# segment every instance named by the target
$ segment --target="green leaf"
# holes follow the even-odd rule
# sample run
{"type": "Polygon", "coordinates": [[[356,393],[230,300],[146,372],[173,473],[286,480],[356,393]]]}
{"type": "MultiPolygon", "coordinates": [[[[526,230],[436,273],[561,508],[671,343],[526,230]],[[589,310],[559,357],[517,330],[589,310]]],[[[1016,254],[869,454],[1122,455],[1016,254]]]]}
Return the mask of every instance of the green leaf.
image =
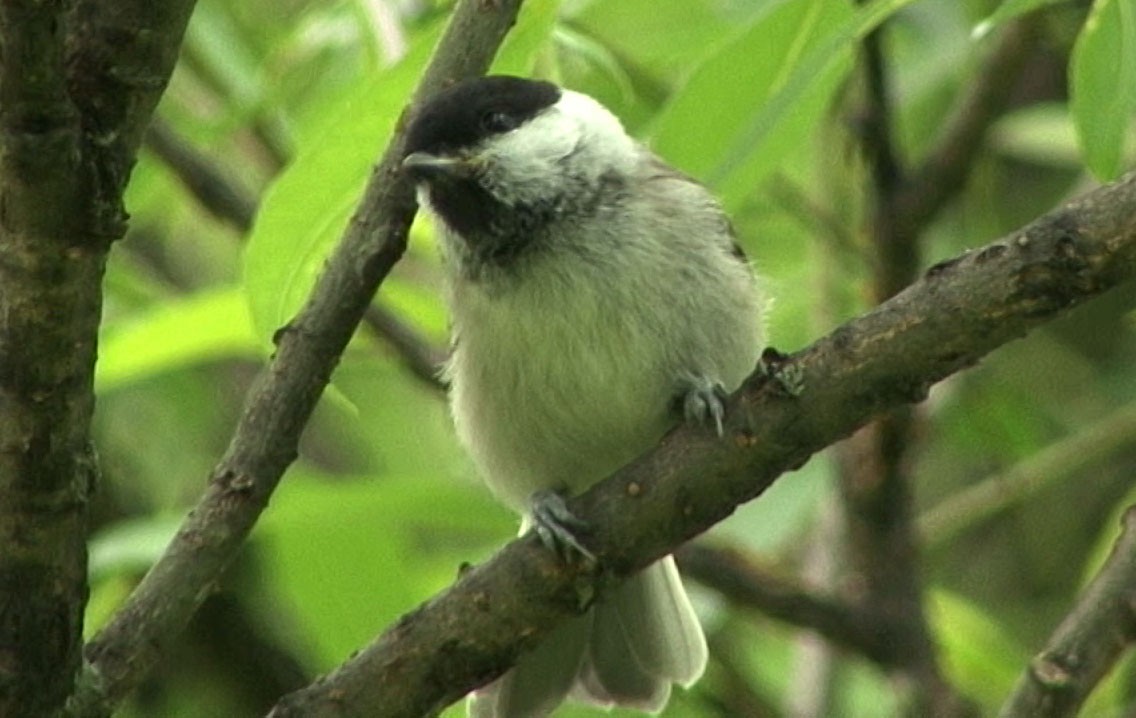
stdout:
{"type": "Polygon", "coordinates": [[[160,513],[116,522],[97,533],[90,542],[90,555],[88,569],[92,582],[104,581],[118,575],[144,573],[158,559],[174,536],[185,517],[179,514],[160,513]]]}
{"type": "Polygon", "coordinates": [[[440,346],[445,346],[449,333],[448,315],[442,299],[442,293],[435,284],[409,280],[405,277],[392,275],[384,282],[380,295],[380,303],[385,303],[402,319],[440,346]]]}
{"type": "Polygon", "coordinates": [[[560,0],[531,0],[523,4],[517,23],[507,36],[490,69],[490,74],[508,74],[524,76],[533,74],[540,58],[549,48],[559,9],[560,0]]]}
{"type": "Polygon", "coordinates": [[[827,460],[819,459],[809,462],[799,470],[792,481],[780,481],[769,487],[761,500],[744,504],[729,518],[712,529],[712,536],[756,551],[770,553],[798,539],[816,516],[819,507],[828,495],[830,487],[826,479],[831,475],[832,469],[827,460]]]}
{"type": "MultiPolygon", "coordinates": [[[[720,171],[737,144],[738,132],[783,88],[804,54],[825,38],[833,25],[844,22],[852,13],[849,3],[827,0],[796,0],[783,4],[766,13],[706,59],[662,111],[652,134],[651,143],[655,150],[675,165],[696,177],[710,180],[720,178],[720,171]]],[[[775,168],[786,152],[802,144],[787,137],[774,137],[775,131],[738,164],[746,165],[746,175],[755,179],[775,168]],[[760,170],[751,163],[754,159],[761,163],[760,170]]],[[[789,109],[796,121],[780,123],[780,127],[797,135],[811,131],[813,112],[806,119],[799,116],[808,100],[802,96],[789,109]]],[[[819,100],[811,110],[821,110],[838,77],[831,74],[819,100]]]]}
{"type": "Polygon", "coordinates": [[[404,475],[355,480],[339,478],[328,482],[295,469],[273,496],[273,510],[265,515],[253,535],[264,561],[265,579],[284,604],[297,610],[322,670],[332,667],[373,638],[397,618],[454,580],[462,562],[482,560],[516,531],[516,520],[493,502],[488,492],[469,483],[442,480],[437,475],[404,475]]]}
{"type": "Polygon", "coordinates": [[[265,84],[259,60],[231,16],[219,3],[201,2],[196,5],[192,20],[187,27],[183,50],[199,67],[199,72],[221,88],[238,110],[245,111],[260,104],[263,100],[265,84]]]}
{"type": "Polygon", "coordinates": [[[1071,63],[1070,103],[1074,122],[1087,165],[1098,178],[1105,181],[1115,178],[1121,173],[1125,146],[1136,115],[1136,4],[1131,0],[1096,0],[1085,24],[1074,46],[1071,63]]]}
{"type": "Polygon", "coordinates": [[[931,591],[929,614],[937,636],[944,665],[949,676],[962,692],[975,698],[986,705],[997,705],[1009,692],[1028,659],[1028,652],[1007,635],[997,620],[961,596],[942,590],[931,591]]]}
{"type": "Polygon", "coordinates": [[[1080,590],[1084,590],[1097,575],[1110,557],[1117,541],[1123,533],[1125,524],[1124,517],[1130,506],[1136,505],[1136,486],[1127,492],[1120,500],[1116,501],[1111,512],[1101,524],[1101,530],[1084,563],[1082,571],[1080,590]]]}
{"type": "Polygon", "coordinates": [[[253,332],[243,291],[237,287],[221,287],[205,290],[189,296],[163,302],[140,314],[107,326],[100,340],[99,360],[96,370],[96,391],[107,392],[160,373],[223,357],[238,357],[260,358],[262,351],[253,332]]]}
{"type": "MultiPolygon", "coordinates": [[[[630,66],[651,76],[652,81],[671,83],[693,64],[721,46],[723,38],[728,38],[734,27],[747,26],[751,18],[739,17],[737,12],[729,12],[723,3],[716,0],[683,0],[679,2],[660,2],[656,0],[611,0],[587,3],[568,20],[573,26],[602,41],[608,46],[618,48],[620,57],[628,60],[630,66]]],[[[766,9],[762,8],[755,12],[762,13],[766,9]]],[[[752,7],[757,3],[746,3],[752,7]]]]}
{"type": "Polygon", "coordinates": [[[301,149],[295,159],[277,178],[265,195],[244,255],[243,278],[256,331],[266,341],[274,330],[289,320],[304,302],[335,242],[339,239],[360,197],[368,174],[406,101],[436,38],[437,30],[423,35],[399,64],[377,75],[329,111],[321,131],[309,133],[320,141],[301,149]]]}
{"type": "Polygon", "coordinates": [[[991,145],[1001,153],[1043,165],[1068,168],[1080,168],[1082,159],[1075,132],[1066,104],[1055,102],[1048,102],[1031,105],[1008,113],[994,124],[990,137],[991,145]]]}
{"type": "Polygon", "coordinates": [[[972,38],[977,40],[987,35],[990,31],[1014,18],[1044,6],[1069,1],[1067,0],[1006,0],[993,12],[976,25],[972,31],[972,38]]]}
{"type": "Polygon", "coordinates": [[[1121,716],[1130,715],[1132,703],[1131,696],[1131,679],[1136,669],[1136,657],[1130,651],[1120,656],[1115,664],[1091,693],[1078,715],[1089,717],[1094,716],[1121,716]]]}
{"type": "Polygon", "coordinates": [[[850,68],[852,49],[862,37],[913,0],[878,0],[853,12],[850,3],[827,0],[796,0],[778,5],[702,64],[661,116],[653,141],[654,148],[677,166],[714,186],[728,208],[735,208],[756,183],[769,176],[797,148],[803,145],[843,75],[850,68]]]}
{"type": "Polygon", "coordinates": [[[561,66],[567,58],[574,59],[594,68],[614,87],[622,104],[627,102],[634,94],[633,82],[626,71],[610,48],[595,38],[566,26],[559,26],[554,30],[553,38],[558,48],[561,66]]]}

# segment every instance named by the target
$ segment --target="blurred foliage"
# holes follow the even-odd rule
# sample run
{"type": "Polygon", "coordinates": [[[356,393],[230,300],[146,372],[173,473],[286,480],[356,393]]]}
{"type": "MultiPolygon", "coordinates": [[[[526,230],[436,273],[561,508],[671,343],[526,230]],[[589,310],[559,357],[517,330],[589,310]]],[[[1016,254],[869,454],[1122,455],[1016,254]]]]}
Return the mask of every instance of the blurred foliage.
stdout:
{"type": "MultiPolygon", "coordinates": [[[[769,317],[771,344],[794,351],[865,308],[870,262],[863,230],[872,188],[858,149],[863,87],[855,62],[858,39],[886,22],[885,55],[894,92],[894,135],[901,159],[919,162],[1010,19],[1041,6],[1043,33],[1006,115],[994,126],[964,190],[924,235],[927,264],[1006,234],[1092,182],[1130,168],[1136,91],[1136,11],[1128,0],[925,1],[777,0],[529,0],[494,70],[544,76],[598,97],[673,164],[712,185],[730,209],[741,241],[776,298],[769,317]]],[[[92,541],[92,587],[88,632],[97,628],[163,546],[223,451],[249,381],[270,352],[272,332],[297,310],[344,225],[446,18],[447,4],[424,0],[200,0],[159,117],[262,205],[249,236],[206,211],[155,155],[143,152],[129,187],[130,232],[110,262],[98,387],[97,442],[105,473],[92,541]]],[[[453,439],[442,397],[411,374],[384,339],[364,330],[352,345],[304,438],[301,455],[213,603],[194,624],[177,654],[118,715],[188,717],[261,715],[277,693],[332,667],[511,536],[516,521],[491,501],[453,439]],[[237,634],[249,657],[222,645],[237,634]]],[[[925,555],[932,615],[950,677],[990,714],[1115,535],[1117,507],[1130,500],[1136,445],[1121,442],[1102,448],[1067,479],[1032,490],[988,517],[985,512],[925,555]]],[[[1072,435],[1136,397],[1132,287],[1112,293],[938,386],[925,406],[914,462],[920,506],[931,507],[1072,435]]],[[[705,681],[674,698],[664,716],[727,716],[747,692],[779,707],[794,693],[800,633],[729,606],[706,590],[695,591],[716,654],[705,681]]],[[[713,537],[758,550],[792,569],[831,498],[832,464],[822,455],[715,529],[713,537]]],[[[441,347],[446,325],[430,228],[419,223],[407,254],[376,299],[441,347]]],[[[832,716],[880,718],[896,701],[884,676],[864,661],[840,655],[831,688],[832,716]]],[[[1114,714],[1132,701],[1130,661],[1095,698],[1093,715],[1114,714]]],[[[592,715],[571,706],[557,716],[592,715]]]]}

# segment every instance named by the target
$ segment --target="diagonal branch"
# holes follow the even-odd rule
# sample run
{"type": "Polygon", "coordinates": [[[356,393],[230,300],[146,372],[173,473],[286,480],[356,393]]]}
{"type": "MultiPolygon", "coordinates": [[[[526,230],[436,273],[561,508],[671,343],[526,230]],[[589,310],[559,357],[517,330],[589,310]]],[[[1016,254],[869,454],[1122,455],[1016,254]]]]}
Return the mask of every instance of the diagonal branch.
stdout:
{"type": "Polygon", "coordinates": [[[272,718],[340,716],[345,712],[377,718],[426,716],[499,675],[561,620],[578,613],[612,582],[643,568],[729,515],[739,504],[760,495],[779,475],[803,464],[813,453],[855,430],[879,412],[923,399],[932,384],[977,362],[985,354],[1116,285],[1136,278],[1136,176],[1135,172],[1037,220],[1020,231],[982,249],[933,267],[923,278],[887,302],[788,359],[778,372],[804,377],[804,392],[795,398],[758,372],[731,398],[725,440],[688,428],[673,431],[654,449],[569,503],[570,510],[593,528],[583,539],[600,560],[598,570],[562,565],[531,533],[507,545],[487,563],[468,570],[457,583],[408,615],[323,680],[281,700],[272,718]]]}
{"type": "MultiPolygon", "coordinates": [[[[398,134],[375,169],[361,203],[309,299],[299,314],[276,334],[276,354],[254,384],[228,449],[212,473],[206,491],[167,549],[111,621],[87,646],[85,665],[76,696],[69,706],[71,716],[105,716],[146,674],[188,622],[252,528],[287,467],[295,458],[300,434],[377,287],[405,250],[406,234],[416,208],[412,189],[397,170],[404,149],[398,134]]],[[[520,0],[467,0],[459,4],[412,99],[413,104],[459,78],[483,73],[519,11],[520,0]]]]}
{"type": "Polygon", "coordinates": [[[198,151],[160,117],[155,117],[145,136],[146,147],[158,157],[182,183],[186,189],[208,212],[231,225],[241,233],[247,233],[251,229],[257,209],[257,201],[245,188],[238,183],[220,166],[198,151]]]}
{"type": "Polygon", "coordinates": [[[1131,507],[1124,513],[1121,535],[1114,544],[1111,555],[1072,610],[1060,624],[1042,651],[1032,660],[999,714],[1000,718],[1058,718],[1075,716],[1092,690],[1111,668],[1121,653],[1136,643],[1136,507],[1131,507]]]}
{"type": "MultiPolygon", "coordinates": [[[[212,215],[228,223],[241,233],[247,233],[251,228],[257,209],[257,201],[242,187],[230,178],[232,173],[197,150],[160,118],[156,118],[146,134],[146,145],[182,183],[187,191],[212,215]]],[[[440,368],[445,359],[445,351],[433,345],[413,327],[389,310],[373,304],[364,315],[364,324],[384,340],[411,373],[426,386],[437,391],[444,389],[440,368]]]]}

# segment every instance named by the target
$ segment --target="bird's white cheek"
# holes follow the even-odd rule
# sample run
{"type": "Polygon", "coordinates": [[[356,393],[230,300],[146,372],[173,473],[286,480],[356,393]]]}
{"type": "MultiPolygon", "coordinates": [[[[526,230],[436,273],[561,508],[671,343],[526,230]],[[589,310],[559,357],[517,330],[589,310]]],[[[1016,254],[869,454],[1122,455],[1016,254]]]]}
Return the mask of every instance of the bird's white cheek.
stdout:
{"type": "Polygon", "coordinates": [[[580,139],[580,129],[571,123],[542,122],[540,117],[522,130],[501,136],[484,154],[486,171],[483,180],[489,190],[509,205],[537,201],[561,190],[563,181],[563,161],[576,150],[580,139]]]}
{"type": "Polygon", "coordinates": [[[502,136],[499,146],[502,156],[514,162],[521,162],[526,159],[535,163],[546,164],[558,162],[575,150],[581,139],[582,131],[578,123],[555,112],[550,112],[534,119],[520,130],[502,136]]]}

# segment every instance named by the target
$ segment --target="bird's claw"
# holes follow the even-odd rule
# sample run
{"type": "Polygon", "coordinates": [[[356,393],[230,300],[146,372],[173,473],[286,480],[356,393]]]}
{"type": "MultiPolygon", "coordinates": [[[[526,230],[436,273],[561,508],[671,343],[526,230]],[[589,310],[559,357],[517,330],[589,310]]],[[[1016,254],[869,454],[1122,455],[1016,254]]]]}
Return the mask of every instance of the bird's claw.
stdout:
{"type": "Polygon", "coordinates": [[[693,375],[684,379],[680,398],[684,418],[687,423],[699,426],[713,425],[718,436],[723,436],[723,423],[725,416],[725,403],[728,395],[722,385],[702,375],[693,375]]]}
{"type": "Polygon", "coordinates": [[[542,543],[567,563],[578,557],[591,562],[597,561],[595,555],[579,542],[575,532],[587,528],[587,524],[576,516],[568,509],[564,495],[558,491],[546,489],[535,492],[530,499],[531,519],[535,530],[542,543]]]}

